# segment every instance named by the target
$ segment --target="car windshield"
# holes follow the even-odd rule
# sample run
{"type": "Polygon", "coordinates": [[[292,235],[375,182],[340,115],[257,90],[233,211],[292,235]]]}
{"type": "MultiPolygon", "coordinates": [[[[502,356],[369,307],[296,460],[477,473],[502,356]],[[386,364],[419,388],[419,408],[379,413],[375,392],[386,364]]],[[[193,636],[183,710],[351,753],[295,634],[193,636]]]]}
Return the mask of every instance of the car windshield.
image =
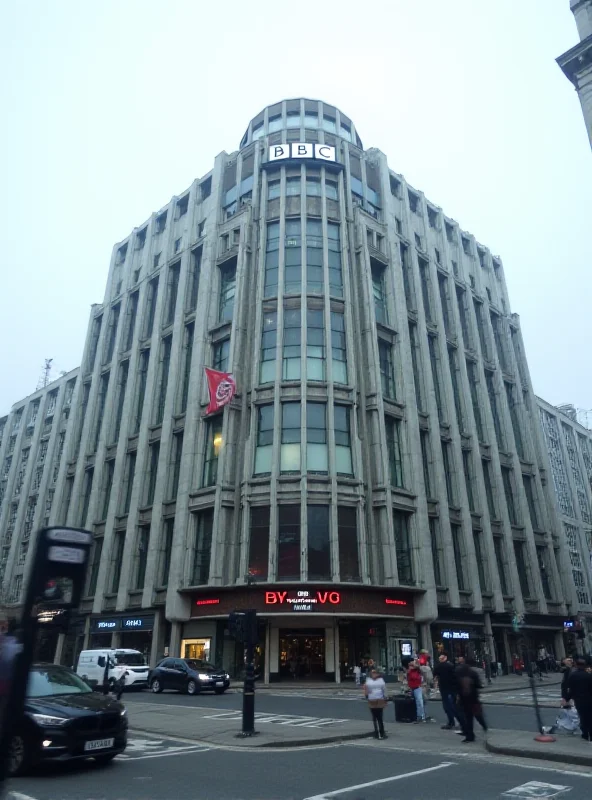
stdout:
{"type": "Polygon", "coordinates": [[[132,653],[116,652],[115,657],[117,664],[129,666],[146,666],[146,660],[144,656],[140,653],[132,653]]]}
{"type": "Polygon", "coordinates": [[[62,667],[49,665],[43,668],[37,667],[32,669],[29,676],[27,691],[27,697],[32,698],[91,693],[92,689],[77,675],[62,667]]]}
{"type": "Polygon", "coordinates": [[[195,670],[209,671],[209,672],[218,670],[214,664],[205,661],[192,659],[193,660],[186,660],[186,663],[189,668],[195,670]]]}

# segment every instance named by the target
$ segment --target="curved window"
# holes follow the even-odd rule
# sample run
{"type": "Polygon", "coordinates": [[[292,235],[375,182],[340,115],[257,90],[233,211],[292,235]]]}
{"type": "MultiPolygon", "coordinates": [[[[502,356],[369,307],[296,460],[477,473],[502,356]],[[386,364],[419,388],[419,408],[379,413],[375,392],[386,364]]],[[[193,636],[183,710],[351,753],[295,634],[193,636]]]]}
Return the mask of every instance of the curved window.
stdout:
{"type": "Polygon", "coordinates": [[[326,420],[326,403],[307,402],[306,406],[307,428],[307,446],[306,450],[307,472],[320,473],[328,473],[328,465],[327,431],[326,420]]]}
{"type": "Polygon", "coordinates": [[[329,276],[330,294],[339,297],[343,297],[343,286],[340,236],[340,225],[329,222],[327,226],[328,232],[328,256],[329,276]]]}
{"type": "Polygon", "coordinates": [[[338,186],[337,182],[329,180],[325,180],[325,194],[327,198],[333,200],[338,201],[339,198],[338,193],[338,186]]]}
{"type": "Polygon", "coordinates": [[[284,289],[284,294],[299,293],[301,289],[301,224],[300,217],[296,219],[286,219],[286,225],[285,248],[285,266],[284,289]]]}
{"type": "Polygon", "coordinates": [[[345,124],[341,123],[340,128],[340,136],[352,142],[352,138],[351,129],[347,126],[345,124]]]}
{"type": "Polygon", "coordinates": [[[300,308],[284,309],[283,342],[283,354],[282,377],[285,380],[299,380],[301,376],[301,313],[300,308]]]}
{"type": "Polygon", "coordinates": [[[350,415],[350,411],[348,407],[340,405],[334,405],[334,412],[335,452],[335,466],[337,474],[349,475],[353,475],[353,470],[351,448],[350,415]]]}
{"type": "Polygon", "coordinates": [[[323,293],[323,253],[322,224],[320,220],[308,218],[307,223],[307,291],[313,293],[323,293]]]}
{"type": "Polygon", "coordinates": [[[277,345],[277,311],[264,312],[261,346],[261,355],[260,378],[261,383],[273,382],[275,378],[275,372],[277,345]]]}
{"type": "Polygon", "coordinates": [[[252,133],[252,140],[254,141],[260,138],[264,135],[264,129],[263,124],[262,122],[253,128],[252,133]]]}
{"type": "Polygon", "coordinates": [[[279,198],[281,193],[281,184],[280,180],[276,180],[268,182],[268,200],[271,200],[279,198]]]}
{"type": "Polygon", "coordinates": [[[331,555],[329,513],[329,506],[307,505],[307,539],[308,561],[308,580],[331,580],[331,555]]]}
{"type": "Polygon", "coordinates": [[[323,116],[323,124],[322,126],[325,131],[332,133],[336,133],[336,122],[334,118],[327,116],[323,116]]]}
{"type": "Polygon", "coordinates": [[[323,309],[307,309],[307,379],[314,381],[321,381],[325,380],[325,346],[323,309]]]}
{"type": "Polygon", "coordinates": [[[296,111],[297,112],[291,111],[293,112],[287,112],[286,127],[289,128],[296,128],[300,127],[300,112],[296,111]]]}
{"type": "Polygon", "coordinates": [[[268,127],[268,132],[270,133],[281,130],[282,126],[282,119],[281,115],[277,115],[269,118],[268,127]]]}
{"type": "Polygon", "coordinates": [[[347,367],[346,344],[344,315],[340,312],[331,312],[331,337],[332,359],[332,376],[335,383],[347,384],[347,367]]]}
{"type": "Polygon", "coordinates": [[[265,268],[265,276],[264,297],[273,297],[277,296],[278,288],[279,250],[279,222],[269,223],[267,229],[266,255],[265,268]]]}
{"type": "Polygon", "coordinates": [[[257,411],[258,415],[257,435],[254,474],[267,474],[271,473],[272,463],[273,436],[274,418],[274,408],[273,404],[259,406],[257,411]]]}
{"type": "Polygon", "coordinates": [[[288,177],[286,180],[286,196],[299,196],[301,193],[301,180],[299,175],[295,177],[288,177]]]}
{"type": "Polygon", "coordinates": [[[309,128],[318,128],[318,114],[305,113],[304,120],[304,127],[309,128]]]}
{"type": "Polygon", "coordinates": [[[301,406],[300,402],[290,402],[282,404],[281,452],[280,459],[280,468],[281,472],[300,472],[301,412],[301,406]]]}

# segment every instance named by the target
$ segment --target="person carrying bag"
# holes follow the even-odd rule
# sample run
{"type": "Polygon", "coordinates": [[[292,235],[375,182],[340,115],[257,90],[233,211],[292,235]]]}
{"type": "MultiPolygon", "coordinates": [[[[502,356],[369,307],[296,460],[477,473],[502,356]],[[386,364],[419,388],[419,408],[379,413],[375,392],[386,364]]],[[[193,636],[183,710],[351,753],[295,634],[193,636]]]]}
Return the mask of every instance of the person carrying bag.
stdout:
{"type": "Polygon", "coordinates": [[[383,739],[387,738],[384,727],[383,718],[383,711],[387,704],[386,691],[386,686],[385,682],[376,669],[372,669],[369,676],[366,680],[364,687],[364,693],[367,699],[374,725],[374,736],[378,739],[383,739]]]}

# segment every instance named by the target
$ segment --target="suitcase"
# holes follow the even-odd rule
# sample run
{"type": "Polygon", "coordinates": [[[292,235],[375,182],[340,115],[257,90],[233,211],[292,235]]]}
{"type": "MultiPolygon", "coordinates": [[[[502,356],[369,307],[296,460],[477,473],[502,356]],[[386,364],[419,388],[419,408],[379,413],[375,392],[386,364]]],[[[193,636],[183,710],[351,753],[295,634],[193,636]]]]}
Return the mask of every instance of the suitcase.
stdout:
{"type": "Polygon", "coordinates": [[[416,706],[414,698],[405,695],[395,696],[394,700],[395,720],[402,723],[411,723],[416,721],[416,706]]]}

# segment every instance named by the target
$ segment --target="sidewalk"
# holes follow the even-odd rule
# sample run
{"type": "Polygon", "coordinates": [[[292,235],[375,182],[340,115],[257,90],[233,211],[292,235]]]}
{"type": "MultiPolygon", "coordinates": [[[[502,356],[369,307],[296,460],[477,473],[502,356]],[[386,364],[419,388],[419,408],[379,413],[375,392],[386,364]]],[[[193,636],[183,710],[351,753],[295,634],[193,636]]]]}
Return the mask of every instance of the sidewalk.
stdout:
{"type": "Polygon", "coordinates": [[[489,752],[523,758],[529,758],[592,767],[592,743],[584,741],[579,734],[574,735],[557,734],[555,743],[539,743],[534,740],[534,735],[521,731],[491,731],[487,737],[486,748],[489,752]]]}

